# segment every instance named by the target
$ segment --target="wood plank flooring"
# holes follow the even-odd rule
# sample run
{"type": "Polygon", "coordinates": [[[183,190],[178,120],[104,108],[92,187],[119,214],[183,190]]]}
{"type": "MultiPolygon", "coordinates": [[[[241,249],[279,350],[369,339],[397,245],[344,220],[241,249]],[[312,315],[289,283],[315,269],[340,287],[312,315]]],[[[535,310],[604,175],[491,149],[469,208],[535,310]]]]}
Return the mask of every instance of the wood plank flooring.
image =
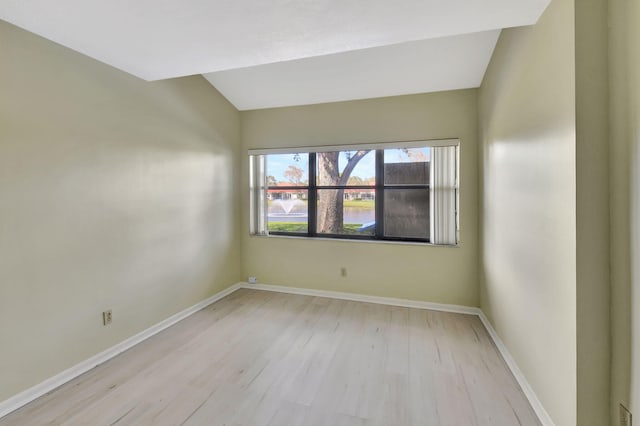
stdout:
{"type": "Polygon", "coordinates": [[[122,354],[0,420],[0,426],[15,425],[306,425],[348,426],[355,425],[506,425],[540,425],[535,414],[478,318],[474,316],[253,290],[241,289],[122,354]]]}

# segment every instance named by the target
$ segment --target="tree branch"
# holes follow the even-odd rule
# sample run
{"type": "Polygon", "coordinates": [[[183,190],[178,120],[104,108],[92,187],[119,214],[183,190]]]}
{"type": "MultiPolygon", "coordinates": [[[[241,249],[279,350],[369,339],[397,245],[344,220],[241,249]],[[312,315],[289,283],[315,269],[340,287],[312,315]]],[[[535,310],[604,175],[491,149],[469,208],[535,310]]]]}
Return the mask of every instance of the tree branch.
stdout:
{"type": "Polygon", "coordinates": [[[339,185],[341,186],[346,185],[349,178],[353,170],[357,164],[370,150],[362,150],[355,153],[349,160],[340,178],[339,185]]]}

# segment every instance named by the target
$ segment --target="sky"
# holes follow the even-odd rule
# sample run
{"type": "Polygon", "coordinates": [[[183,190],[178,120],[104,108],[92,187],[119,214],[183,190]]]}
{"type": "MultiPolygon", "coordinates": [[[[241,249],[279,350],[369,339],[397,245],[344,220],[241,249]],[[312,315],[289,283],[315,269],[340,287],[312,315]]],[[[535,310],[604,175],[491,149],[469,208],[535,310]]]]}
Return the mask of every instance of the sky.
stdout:
{"type": "MultiPolygon", "coordinates": [[[[301,153],[299,154],[277,154],[267,155],[267,174],[275,177],[278,182],[286,182],[289,180],[283,175],[289,165],[294,165],[304,171],[304,176],[308,176],[308,153],[301,153]]],[[[411,155],[410,157],[403,149],[389,149],[385,150],[385,163],[391,163],[430,160],[429,147],[426,148],[417,148],[408,150],[411,155]]],[[[365,179],[375,176],[375,151],[371,151],[361,159],[351,174],[351,176],[356,176],[365,179]]],[[[342,151],[339,157],[339,164],[340,170],[343,170],[347,163],[346,151],[342,151]]]]}

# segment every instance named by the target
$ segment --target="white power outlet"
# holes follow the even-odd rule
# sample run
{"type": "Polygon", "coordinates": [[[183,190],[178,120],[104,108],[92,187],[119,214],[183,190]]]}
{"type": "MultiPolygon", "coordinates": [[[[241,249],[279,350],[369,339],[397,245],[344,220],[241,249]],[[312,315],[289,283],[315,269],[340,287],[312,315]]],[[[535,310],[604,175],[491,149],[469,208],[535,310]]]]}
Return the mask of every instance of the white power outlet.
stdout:
{"type": "Polygon", "coordinates": [[[112,323],[112,312],[111,310],[107,310],[102,313],[103,319],[103,324],[104,326],[108,325],[112,323]]]}
{"type": "Polygon", "coordinates": [[[257,282],[257,277],[253,276],[250,276],[248,279],[248,283],[251,284],[256,284],[257,282]]]}

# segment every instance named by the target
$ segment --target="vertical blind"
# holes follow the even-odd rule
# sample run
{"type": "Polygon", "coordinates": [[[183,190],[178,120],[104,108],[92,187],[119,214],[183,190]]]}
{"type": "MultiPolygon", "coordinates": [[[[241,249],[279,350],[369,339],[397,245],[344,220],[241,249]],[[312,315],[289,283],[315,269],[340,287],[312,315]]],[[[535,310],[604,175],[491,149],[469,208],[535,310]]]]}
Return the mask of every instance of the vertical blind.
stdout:
{"type": "Polygon", "coordinates": [[[250,233],[256,235],[267,235],[267,230],[266,226],[268,210],[266,198],[266,184],[265,159],[265,155],[252,155],[249,157],[250,163],[250,233]]]}
{"type": "Polygon", "coordinates": [[[457,222],[456,218],[457,206],[457,146],[443,146],[441,147],[433,147],[431,151],[430,186],[430,227],[431,243],[443,245],[455,245],[457,242],[457,222]]]}

